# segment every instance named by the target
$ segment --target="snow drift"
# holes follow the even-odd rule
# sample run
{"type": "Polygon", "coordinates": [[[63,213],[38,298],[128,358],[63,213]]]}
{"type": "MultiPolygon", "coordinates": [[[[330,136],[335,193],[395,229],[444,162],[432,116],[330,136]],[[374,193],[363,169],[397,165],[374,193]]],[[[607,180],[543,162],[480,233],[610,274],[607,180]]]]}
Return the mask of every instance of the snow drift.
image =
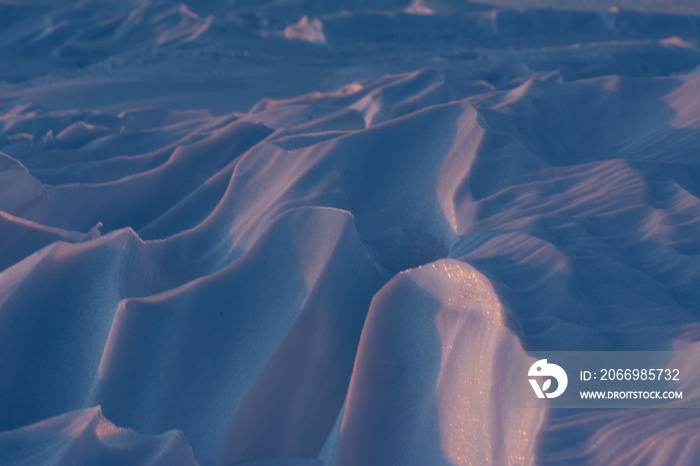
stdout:
{"type": "Polygon", "coordinates": [[[414,464],[696,464],[700,457],[692,413],[655,410],[588,412],[507,409],[503,384],[507,351],[558,350],[661,350],[696,341],[700,301],[700,17],[629,11],[508,10],[486,5],[445,1],[385,2],[377,8],[361,2],[234,2],[16,2],[0,1],[0,440],[2,464],[257,464],[295,465],[414,464]]]}

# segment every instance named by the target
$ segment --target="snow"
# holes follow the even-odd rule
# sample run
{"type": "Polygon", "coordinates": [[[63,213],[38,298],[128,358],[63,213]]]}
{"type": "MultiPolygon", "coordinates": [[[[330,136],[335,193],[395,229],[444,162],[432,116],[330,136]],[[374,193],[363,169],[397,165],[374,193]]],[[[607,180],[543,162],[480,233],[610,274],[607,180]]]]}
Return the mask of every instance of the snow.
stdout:
{"type": "Polygon", "coordinates": [[[533,439],[544,421],[544,409],[508,409],[506,383],[509,353],[523,351],[515,335],[507,328],[504,309],[488,280],[468,264],[452,259],[445,259],[399,273],[374,296],[362,335],[342,423],[336,460],[338,465],[372,464],[535,464],[533,439]]]}
{"type": "Polygon", "coordinates": [[[26,427],[0,433],[0,453],[3,459],[3,464],[14,466],[44,464],[95,464],[106,465],[139,464],[154,466],[192,466],[197,464],[192,451],[181,432],[171,431],[152,437],[143,436],[130,429],[118,428],[103,417],[100,406],[69,412],[26,427]]]}
{"type": "Polygon", "coordinates": [[[293,0],[288,2],[131,0],[94,2],[0,0],[0,464],[266,465],[669,464],[694,465],[700,462],[695,410],[581,411],[507,408],[504,380],[508,352],[555,350],[662,350],[696,346],[700,297],[700,11],[692,1],[607,2],[388,0],[382,2],[293,0]]]}

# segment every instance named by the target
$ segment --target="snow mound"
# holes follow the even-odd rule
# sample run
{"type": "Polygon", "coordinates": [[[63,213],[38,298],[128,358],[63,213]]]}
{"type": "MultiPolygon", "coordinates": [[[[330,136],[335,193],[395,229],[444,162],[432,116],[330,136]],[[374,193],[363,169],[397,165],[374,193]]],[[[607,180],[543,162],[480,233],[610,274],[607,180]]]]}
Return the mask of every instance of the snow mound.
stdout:
{"type": "Polygon", "coordinates": [[[144,436],[132,430],[117,427],[104,417],[99,406],[67,413],[21,428],[0,433],[0,455],[3,459],[3,464],[9,466],[34,465],[40,464],[47,466],[77,464],[152,466],[197,466],[193,453],[182,433],[177,431],[171,431],[155,436],[144,436]]]}
{"type": "Polygon", "coordinates": [[[288,39],[296,39],[318,44],[322,44],[326,42],[323,32],[323,23],[317,18],[310,21],[307,16],[303,16],[298,22],[292,25],[288,26],[284,29],[284,36],[288,39]]]}
{"type": "Polygon", "coordinates": [[[473,268],[461,262],[447,259],[435,262],[402,273],[395,277],[375,295],[362,335],[339,435],[337,457],[337,465],[370,464],[403,464],[407,465],[440,464],[470,465],[536,464],[533,440],[544,422],[544,409],[508,410],[506,378],[509,352],[523,352],[516,337],[506,326],[504,310],[488,280],[473,268]],[[494,416],[500,420],[496,426],[491,422],[494,416]]]}

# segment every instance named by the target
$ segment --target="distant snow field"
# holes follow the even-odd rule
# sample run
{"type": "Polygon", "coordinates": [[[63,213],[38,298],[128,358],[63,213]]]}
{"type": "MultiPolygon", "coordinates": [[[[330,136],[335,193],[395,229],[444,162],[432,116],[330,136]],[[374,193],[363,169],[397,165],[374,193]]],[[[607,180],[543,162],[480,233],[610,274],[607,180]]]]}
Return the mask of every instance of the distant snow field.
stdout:
{"type": "Polygon", "coordinates": [[[168,0],[87,1],[0,0],[0,465],[274,465],[278,466],[431,465],[700,465],[700,418],[695,410],[648,409],[586,410],[509,408],[504,385],[509,351],[700,349],[700,10],[696,1],[485,1],[241,0],[178,3],[168,0]]]}

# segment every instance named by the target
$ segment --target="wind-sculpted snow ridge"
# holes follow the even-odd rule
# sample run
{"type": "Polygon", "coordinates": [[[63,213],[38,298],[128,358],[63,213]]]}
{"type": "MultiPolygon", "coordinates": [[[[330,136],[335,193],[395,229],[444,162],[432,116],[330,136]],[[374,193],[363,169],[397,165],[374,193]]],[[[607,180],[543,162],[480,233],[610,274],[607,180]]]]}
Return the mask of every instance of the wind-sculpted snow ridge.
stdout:
{"type": "Polygon", "coordinates": [[[504,309],[487,279],[467,264],[450,258],[400,273],[375,295],[364,329],[339,433],[336,465],[370,464],[481,464],[520,465],[535,464],[533,438],[541,427],[544,417],[543,409],[512,410],[507,407],[507,385],[497,383],[506,379],[509,352],[523,352],[516,337],[504,324],[504,309]]]}
{"type": "Polygon", "coordinates": [[[700,301],[700,17],[613,11],[510,10],[452,1],[322,2],[190,2],[187,6],[166,1],[90,2],[0,2],[0,464],[384,465],[700,464],[695,411],[647,410],[603,412],[508,408],[504,384],[507,353],[540,350],[656,350],[697,347],[700,301]]]}
{"type": "Polygon", "coordinates": [[[103,417],[99,406],[70,412],[23,428],[0,433],[0,456],[6,466],[35,465],[60,465],[83,464],[151,466],[197,466],[191,449],[181,432],[173,431],[150,437],[141,435],[130,429],[117,428],[103,417]]]}

